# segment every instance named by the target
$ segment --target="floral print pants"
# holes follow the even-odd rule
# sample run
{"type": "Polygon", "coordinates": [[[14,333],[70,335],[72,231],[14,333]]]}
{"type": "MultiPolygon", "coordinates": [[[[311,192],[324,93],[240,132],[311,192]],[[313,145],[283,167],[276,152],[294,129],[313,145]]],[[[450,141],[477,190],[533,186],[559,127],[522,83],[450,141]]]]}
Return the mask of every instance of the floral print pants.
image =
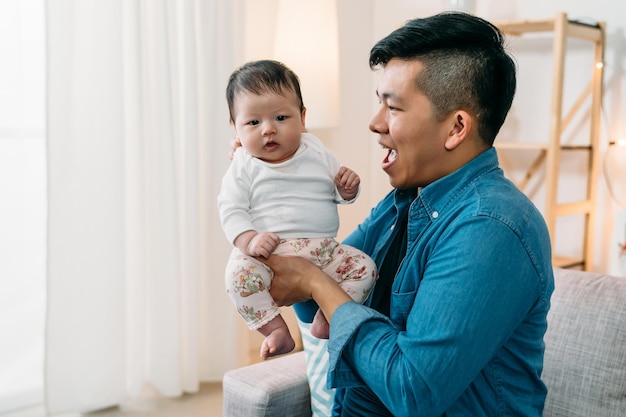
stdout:
{"type": "MultiPolygon", "coordinates": [[[[316,265],[338,282],[342,289],[356,301],[362,303],[368,296],[377,278],[377,270],[374,261],[361,251],[350,246],[344,245],[331,238],[301,238],[283,240],[272,254],[276,255],[297,256],[307,259],[316,265]]],[[[236,248],[232,252],[226,268],[226,286],[227,292],[250,329],[255,330],[266,324],[280,314],[280,310],[269,293],[273,273],[269,267],[252,257],[244,254],[236,248]]]]}

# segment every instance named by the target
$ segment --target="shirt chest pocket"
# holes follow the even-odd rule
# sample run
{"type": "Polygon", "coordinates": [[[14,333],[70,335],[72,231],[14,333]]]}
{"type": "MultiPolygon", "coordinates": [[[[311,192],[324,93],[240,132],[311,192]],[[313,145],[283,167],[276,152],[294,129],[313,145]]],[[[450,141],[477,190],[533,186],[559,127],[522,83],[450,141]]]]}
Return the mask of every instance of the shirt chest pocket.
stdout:
{"type": "Polygon", "coordinates": [[[406,324],[408,316],[413,306],[417,292],[415,289],[414,291],[398,293],[399,292],[392,292],[391,297],[390,314],[390,318],[395,325],[401,330],[406,330],[406,324]]]}

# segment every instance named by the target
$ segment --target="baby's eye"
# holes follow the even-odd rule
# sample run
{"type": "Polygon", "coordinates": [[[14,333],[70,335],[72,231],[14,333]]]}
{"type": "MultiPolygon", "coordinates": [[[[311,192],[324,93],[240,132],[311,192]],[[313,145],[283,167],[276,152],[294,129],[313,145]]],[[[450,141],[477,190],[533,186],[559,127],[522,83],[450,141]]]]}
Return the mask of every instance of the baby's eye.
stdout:
{"type": "Polygon", "coordinates": [[[249,122],[247,123],[253,126],[255,126],[259,124],[259,121],[257,120],[252,120],[249,122]]]}
{"type": "Polygon", "coordinates": [[[277,116],[276,119],[278,121],[285,121],[287,118],[287,116],[281,115],[279,116],[277,116]]]}

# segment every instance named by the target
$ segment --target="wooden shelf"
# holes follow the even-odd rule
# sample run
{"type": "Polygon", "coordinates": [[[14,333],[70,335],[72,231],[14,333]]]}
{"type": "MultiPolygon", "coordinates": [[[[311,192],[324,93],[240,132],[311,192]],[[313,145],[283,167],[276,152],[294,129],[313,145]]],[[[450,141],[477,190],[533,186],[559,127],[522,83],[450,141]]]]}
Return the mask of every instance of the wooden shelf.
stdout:
{"type": "Polygon", "coordinates": [[[498,149],[504,149],[527,150],[537,150],[542,151],[547,150],[547,143],[540,143],[518,142],[499,142],[495,141],[494,146],[498,149]]]}
{"type": "Polygon", "coordinates": [[[555,256],[552,263],[554,267],[565,268],[583,267],[585,263],[583,259],[579,258],[564,257],[560,256],[555,256]]]}
{"type": "MultiPolygon", "coordinates": [[[[559,16],[566,16],[563,12],[555,19],[531,20],[507,21],[496,24],[501,30],[509,35],[518,36],[529,33],[534,33],[558,31],[559,16]]],[[[599,22],[592,24],[579,21],[566,19],[567,36],[574,38],[592,41],[593,42],[603,42],[604,35],[600,29],[602,24],[599,22]]]]}
{"type": "MultiPolygon", "coordinates": [[[[568,20],[566,13],[558,13],[554,19],[509,21],[496,23],[503,33],[514,36],[522,36],[529,33],[551,32],[553,36],[553,60],[550,125],[546,141],[541,143],[501,143],[496,140],[495,147],[500,151],[531,151],[536,153],[535,158],[528,166],[524,178],[516,185],[524,192],[532,179],[540,172],[540,167],[545,166],[545,177],[541,180],[545,184],[546,194],[545,206],[543,213],[552,241],[552,249],[555,254],[556,221],[558,216],[584,215],[584,230],[581,239],[581,258],[554,256],[554,265],[565,268],[580,267],[587,271],[593,268],[593,245],[595,226],[596,191],[599,175],[600,158],[599,145],[601,114],[605,28],[604,22],[590,23],[568,20]],[[563,113],[563,91],[567,42],[570,37],[593,42],[593,59],[590,65],[592,74],[590,82],[586,85],[568,113],[563,113]],[[587,191],[585,197],[580,201],[561,203],[557,201],[559,182],[559,168],[561,159],[569,153],[564,151],[579,151],[586,152],[588,157],[588,171],[585,182],[579,186],[587,191]],[[563,132],[579,113],[590,120],[590,129],[587,143],[572,145],[563,142],[563,132]],[[590,109],[583,110],[583,105],[591,100],[590,109]]],[[[503,157],[500,162],[506,171],[503,157]]]]}
{"type": "MultiPolygon", "coordinates": [[[[502,142],[499,143],[494,143],[494,146],[499,149],[529,150],[547,151],[548,147],[548,143],[544,143],[502,142]]],[[[591,146],[587,144],[588,145],[575,145],[561,144],[561,150],[576,151],[587,151],[591,150],[591,146]]]]}

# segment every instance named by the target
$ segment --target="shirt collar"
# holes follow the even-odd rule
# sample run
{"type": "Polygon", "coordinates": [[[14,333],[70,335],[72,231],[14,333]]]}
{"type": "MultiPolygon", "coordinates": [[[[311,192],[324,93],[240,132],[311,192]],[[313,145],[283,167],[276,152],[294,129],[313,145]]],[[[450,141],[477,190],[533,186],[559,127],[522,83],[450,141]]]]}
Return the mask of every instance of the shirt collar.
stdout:
{"type": "Polygon", "coordinates": [[[446,207],[462,190],[471,185],[476,178],[487,172],[498,168],[498,159],[496,149],[491,147],[452,173],[436,181],[421,189],[419,194],[418,199],[430,218],[436,219],[446,207]]]}

